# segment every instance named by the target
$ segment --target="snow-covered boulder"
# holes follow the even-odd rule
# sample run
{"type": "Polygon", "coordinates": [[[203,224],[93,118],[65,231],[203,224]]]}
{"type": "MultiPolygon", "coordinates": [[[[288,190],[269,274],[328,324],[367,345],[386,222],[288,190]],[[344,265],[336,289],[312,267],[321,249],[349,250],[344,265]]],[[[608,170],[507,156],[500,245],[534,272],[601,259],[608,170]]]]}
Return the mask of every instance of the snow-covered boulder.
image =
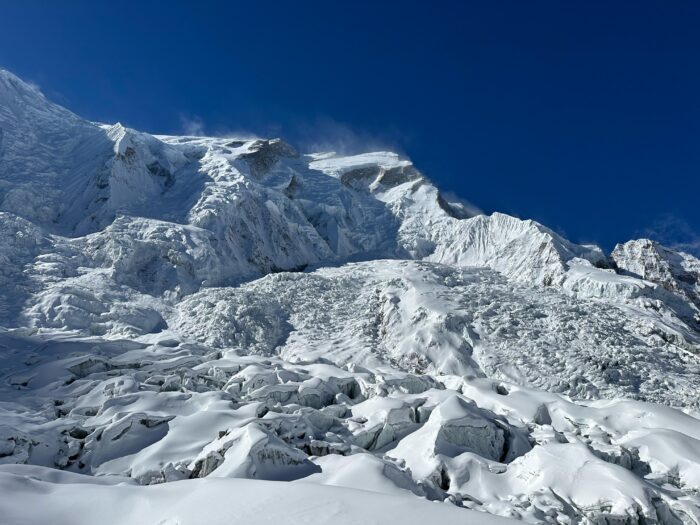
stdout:
{"type": "Polygon", "coordinates": [[[249,425],[225,435],[204,448],[200,454],[189,467],[193,477],[205,477],[210,475],[216,477],[250,478],[287,481],[304,477],[318,471],[318,467],[311,463],[303,452],[290,446],[258,425],[249,425]]]}
{"type": "Polygon", "coordinates": [[[425,425],[401,440],[397,446],[388,453],[390,457],[400,460],[409,468],[415,479],[429,482],[447,492],[453,484],[459,484],[469,477],[469,472],[465,467],[467,461],[473,455],[495,462],[507,461],[528,449],[527,441],[512,446],[507,424],[486,416],[482,410],[458,396],[451,396],[435,407],[425,425]]]}

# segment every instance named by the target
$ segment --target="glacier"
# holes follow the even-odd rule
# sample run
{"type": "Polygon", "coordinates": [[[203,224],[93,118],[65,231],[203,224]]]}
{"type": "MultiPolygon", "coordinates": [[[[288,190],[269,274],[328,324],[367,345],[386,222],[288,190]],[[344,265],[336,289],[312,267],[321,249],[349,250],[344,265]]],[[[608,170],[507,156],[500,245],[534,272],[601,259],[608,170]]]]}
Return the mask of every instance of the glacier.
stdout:
{"type": "Polygon", "coordinates": [[[630,240],[608,253],[596,246],[574,244],[540,223],[496,213],[486,216],[447,198],[411,162],[390,151],[341,156],[332,152],[303,153],[280,139],[151,135],[124,127],[87,121],[54,103],[11,73],[0,69],[0,455],[1,515],[18,523],[222,523],[338,523],[440,520],[445,523],[700,524],[700,260],[647,239],[630,240]]]}

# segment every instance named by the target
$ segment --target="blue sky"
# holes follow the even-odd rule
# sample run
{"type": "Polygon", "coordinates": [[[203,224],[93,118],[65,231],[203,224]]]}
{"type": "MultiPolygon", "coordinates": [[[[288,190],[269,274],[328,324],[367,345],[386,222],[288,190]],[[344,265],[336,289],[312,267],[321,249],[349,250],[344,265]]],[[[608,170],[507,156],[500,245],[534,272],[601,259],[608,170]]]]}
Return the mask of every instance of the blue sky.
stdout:
{"type": "Polygon", "coordinates": [[[670,243],[700,244],[700,181],[700,2],[482,2],[338,1],[156,2],[26,1],[0,0],[0,65],[37,84],[51,98],[89,119],[116,122],[160,134],[193,131],[216,134],[243,132],[282,137],[301,148],[334,147],[350,152],[372,148],[395,148],[412,159],[437,185],[470,201],[487,212],[500,211],[538,220],[578,242],[596,242],[607,248],[637,235],[658,235],[670,243]]]}

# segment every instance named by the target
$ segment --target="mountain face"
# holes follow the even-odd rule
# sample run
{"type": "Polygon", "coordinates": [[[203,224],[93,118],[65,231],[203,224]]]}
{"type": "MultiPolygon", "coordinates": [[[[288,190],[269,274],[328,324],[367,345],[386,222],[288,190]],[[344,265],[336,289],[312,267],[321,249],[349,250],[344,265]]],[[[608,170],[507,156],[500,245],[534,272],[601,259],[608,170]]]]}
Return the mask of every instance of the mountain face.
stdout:
{"type": "MultiPolygon", "coordinates": [[[[268,491],[304,506],[321,497],[388,512],[394,503],[380,494],[401,495],[405,517],[469,523],[502,523],[483,512],[532,523],[700,523],[700,260],[644,239],[629,241],[607,255],[598,247],[573,244],[543,225],[502,214],[474,215],[462,204],[448,201],[414,165],[389,151],[350,156],[301,152],[280,140],[160,136],[86,121],[55,104],[11,74],[0,70],[0,476],[3,515],[26,521],[36,510],[18,504],[41,492],[46,513],[65,523],[120,523],[104,509],[66,508],[62,499],[90,493],[136,501],[146,493],[162,503],[188,497],[193,505],[220,507],[201,493],[268,491]],[[292,484],[234,481],[220,478],[288,481],[292,484]],[[190,480],[156,489],[152,484],[190,480]]],[[[156,522],[173,518],[167,503],[135,518],[156,522]]],[[[206,518],[219,523],[221,509],[206,518]]]]}

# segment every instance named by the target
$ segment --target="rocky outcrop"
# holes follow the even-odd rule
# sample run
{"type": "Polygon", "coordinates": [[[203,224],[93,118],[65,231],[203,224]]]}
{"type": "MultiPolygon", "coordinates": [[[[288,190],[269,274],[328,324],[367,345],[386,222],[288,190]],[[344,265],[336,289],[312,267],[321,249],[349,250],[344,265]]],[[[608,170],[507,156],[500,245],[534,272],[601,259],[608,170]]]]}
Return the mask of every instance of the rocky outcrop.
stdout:
{"type": "Polygon", "coordinates": [[[656,242],[648,239],[639,239],[617,245],[613,251],[611,257],[619,269],[626,274],[659,284],[665,289],[694,304],[696,308],[700,309],[700,260],[688,254],[672,250],[663,246],[656,242]]]}

